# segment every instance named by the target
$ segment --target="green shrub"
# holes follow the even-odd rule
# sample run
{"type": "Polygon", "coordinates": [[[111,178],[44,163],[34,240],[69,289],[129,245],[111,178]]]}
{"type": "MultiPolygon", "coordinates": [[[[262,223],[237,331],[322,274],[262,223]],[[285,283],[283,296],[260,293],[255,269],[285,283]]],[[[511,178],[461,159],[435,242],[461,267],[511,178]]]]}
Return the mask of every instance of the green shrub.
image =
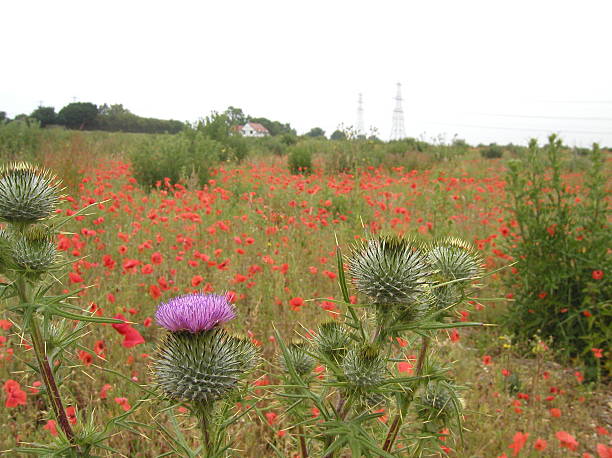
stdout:
{"type": "Polygon", "coordinates": [[[501,158],[503,155],[503,149],[504,148],[494,143],[479,150],[482,157],[489,159],[497,158],[501,158]]]}
{"type": "Polygon", "coordinates": [[[589,370],[591,377],[598,377],[600,367],[606,365],[602,359],[596,358],[594,349],[605,349],[611,338],[612,309],[610,300],[612,293],[610,248],[612,239],[607,223],[607,212],[603,155],[596,144],[590,154],[591,165],[586,175],[582,194],[577,194],[576,188],[563,183],[561,173],[563,164],[561,154],[562,142],[552,135],[547,146],[541,149],[533,139],[527,152],[518,159],[509,162],[508,191],[516,224],[514,237],[508,238],[507,249],[516,262],[516,274],[507,276],[507,284],[516,299],[508,313],[507,322],[519,340],[525,341],[536,334],[553,337],[553,344],[563,356],[580,358],[589,370]]]}
{"type": "Polygon", "coordinates": [[[291,147],[288,159],[288,164],[290,172],[295,175],[300,174],[310,174],[312,171],[312,153],[308,144],[298,144],[291,147]]]}
{"type": "Polygon", "coordinates": [[[144,186],[153,187],[164,183],[167,179],[171,183],[195,179],[200,186],[206,183],[209,177],[210,168],[216,164],[227,148],[218,141],[213,140],[194,130],[189,129],[179,134],[151,136],[137,147],[131,156],[134,175],[138,182],[144,186]]]}
{"type": "Polygon", "coordinates": [[[34,120],[25,120],[21,121],[15,121],[0,124],[0,157],[5,161],[20,159],[33,159],[38,151],[43,130],[39,127],[39,123],[34,120]]]}

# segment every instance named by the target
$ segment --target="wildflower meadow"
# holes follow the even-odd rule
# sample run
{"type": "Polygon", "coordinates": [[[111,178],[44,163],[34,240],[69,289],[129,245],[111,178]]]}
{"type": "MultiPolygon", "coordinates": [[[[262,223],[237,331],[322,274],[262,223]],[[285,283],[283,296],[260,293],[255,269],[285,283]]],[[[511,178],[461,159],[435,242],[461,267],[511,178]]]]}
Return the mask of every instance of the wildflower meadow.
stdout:
{"type": "Polygon", "coordinates": [[[4,153],[0,177],[0,314],[1,452],[7,456],[254,457],[448,456],[453,457],[611,457],[612,399],[610,388],[611,289],[609,217],[610,151],[596,146],[586,151],[573,151],[553,136],[547,144],[495,149],[416,142],[383,142],[361,139],[218,142],[199,132],[169,135],[59,131],[31,132],[23,127],[27,144],[4,153]],[[184,155],[169,156],[177,144],[184,155]]]}

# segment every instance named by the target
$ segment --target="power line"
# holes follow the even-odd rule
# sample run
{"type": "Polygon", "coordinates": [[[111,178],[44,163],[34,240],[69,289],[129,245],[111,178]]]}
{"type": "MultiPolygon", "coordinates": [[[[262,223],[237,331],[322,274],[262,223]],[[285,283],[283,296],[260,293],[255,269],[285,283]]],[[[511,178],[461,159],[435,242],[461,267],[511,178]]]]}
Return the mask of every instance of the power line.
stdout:
{"type": "Polygon", "coordinates": [[[519,115],[499,114],[477,113],[466,113],[472,115],[486,116],[499,117],[519,118],[540,119],[544,119],[567,120],[573,120],[596,121],[612,121],[612,118],[602,117],[575,117],[555,116],[533,115],[519,115]]]}
{"type": "Polygon", "coordinates": [[[421,120],[421,122],[432,124],[445,125],[452,126],[473,128],[482,129],[504,130],[523,131],[546,132],[556,132],[572,134],[582,134],[605,135],[612,135],[612,132],[594,131],[579,131],[560,129],[531,128],[506,127],[494,126],[473,125],[469,124],[450,123],[440,122],[433,121],[421,120]]]}

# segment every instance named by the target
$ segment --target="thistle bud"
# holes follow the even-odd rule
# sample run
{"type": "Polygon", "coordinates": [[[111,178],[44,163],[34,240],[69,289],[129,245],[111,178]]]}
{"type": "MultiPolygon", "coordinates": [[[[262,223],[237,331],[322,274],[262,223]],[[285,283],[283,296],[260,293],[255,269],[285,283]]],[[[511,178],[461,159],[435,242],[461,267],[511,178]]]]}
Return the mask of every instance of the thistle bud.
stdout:
{"type": "Polygon", "coordinates": [[[374,238],[365,242],[361,242],[351,248],[351,256],[348,261],[350,274],[357,289],[372,299],[376,305],[401,304],[411,303],[423,290],[426,284],[426,279],[432,272],[425,255],[414,242],[400,237],[390,236],[374,238]]]}
{"type": "Polygon", "coordinates": [[[317,334],[314,336],[313,341],[319,353],[321,354],[338,365],[341,363],[348,350],[351,339],[344,327],[339,323],[335,321],[332,321],[323,323],[319,326],[317,334]]]}
{"type": "Polygon", "coordinates": [[[317,363],[313,357],[306,353],[305,348],[305,344],[300,342],[291,344],[287,348],[287,353],[281,357],[279,363],[283,370],[287,373],[289,364],[293,366],[298,375],[303,376],[311,373],[317,363]]]}
{"type": "Polygon", "coordinates": [[[386,369],[386,362],[381,356],[377,347],[371,345],[367,345],[359,348],[354,348],[348,351],[342,363],[342,369],[347,380],[357,391],[366,391],[379,385],[385,379],[386,369]]]}
{"type": "Polygon", "coordinates": [[[159,347],[153,368],[158,385],[167,397],[181,401],[190,401],[203,405],[208,405],[228,395],[236,388],[239,381],[243,376],[256,366],[258,361],[257,350],[250,341],[232,336],[220,327],[207,332],[193,333],[184,331],[169,333],[159,347]]]}
{"type": "Polygon", "coordinates": [[[18,224],[30,224],[50,216],[54,212],[59,200],[60,182],[50,171],[25,163],[15,163],[0,167],[0,220],[18,224]]]}
{"type": "Polygon", "coordinates": [[[441,424],[447,424],[449,420],[456,412],[456,407],[454,399],[458,399],[455,393],[449,385],[438,382],[430,382],[427,386],[422,394],[418,397],[416,405],[419,417],[426,422],[433,422],[438,425],[441,424]]]}
{"type": "Polygon", "coordinates": [[[457,238],[449,237],[442,240],[434,242],[426,255],[433,268],[437,270],[440,277],[443,282],[455,280],[464,280],[468,282],[472,281],[480,276],[482,272],[482,258],[469,243],[457,238]]]}
{"type": "Polygon", "coordinates": [[[37,274],[45,272],[52,268],[57,258],[57,252],[52,235],[46,227],[38,225],[28,227],[22,234],[15,234],[11,248],[12,263],[17,269],[37,274]]]}

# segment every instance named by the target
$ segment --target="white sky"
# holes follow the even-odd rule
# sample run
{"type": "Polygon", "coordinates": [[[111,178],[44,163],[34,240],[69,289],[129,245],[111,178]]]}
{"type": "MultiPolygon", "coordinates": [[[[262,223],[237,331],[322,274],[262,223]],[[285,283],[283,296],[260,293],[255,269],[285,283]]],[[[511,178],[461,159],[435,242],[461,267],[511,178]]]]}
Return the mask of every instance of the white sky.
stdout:
{"type": "Polygon", "coordinates": [[[568,145],[589,145],[593,140],[612,147],[612,1],[484,0],[354,1],[169,1],[36,1],[20,0],[0,2],[1,55],[0,60],[0,108],[11,116],[32,111],[41,102],[58,110],[74,100],[96,103],[121,103],[137,115],[194,121],[214,110],[222,111],[229,105],[240,107],[248,114],[291,123],[301,134],[318,125],[330,134],[339,124],[356,125],[357,95],[363,92],[365,127],[375,126],[384,140],[390,136],[396,82],[402,83],[406,135],[430,139],[441,134],[449,141],[455,133],[469,142],[525,143],[531,137],[545,138],[549,132],[559,132],[568,145]]]}

